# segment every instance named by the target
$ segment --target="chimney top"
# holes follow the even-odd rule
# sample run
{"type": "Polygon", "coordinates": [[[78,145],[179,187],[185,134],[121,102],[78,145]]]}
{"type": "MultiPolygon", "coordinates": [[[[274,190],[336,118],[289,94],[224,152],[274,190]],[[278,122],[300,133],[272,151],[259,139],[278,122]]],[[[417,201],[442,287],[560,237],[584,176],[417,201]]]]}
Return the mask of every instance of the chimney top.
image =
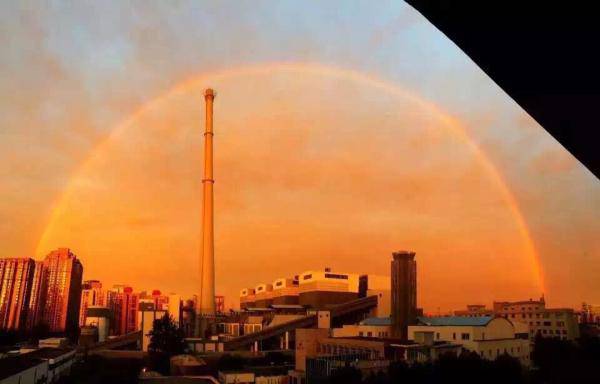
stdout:
{"type": "Polygon", "coordinates": [[[415,255],[415,252],[403,250],[399,251],[397,251],[392,253],[394,261],[395,260],[403,259],[407,259],[411,260],[414,259],[415,255]]]}
{"type": "Polygon", "coordinates": [[[213,97],[214,99],[215,94],[214,90],[211,88],[207,88],[205,91],[204,96],[207,97],[213,97]]]}

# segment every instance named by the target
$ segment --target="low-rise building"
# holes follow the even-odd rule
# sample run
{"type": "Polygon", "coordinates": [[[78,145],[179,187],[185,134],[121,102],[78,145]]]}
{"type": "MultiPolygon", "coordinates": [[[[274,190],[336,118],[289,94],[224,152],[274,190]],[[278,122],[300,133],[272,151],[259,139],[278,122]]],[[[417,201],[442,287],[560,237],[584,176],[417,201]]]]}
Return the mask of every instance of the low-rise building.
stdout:
{"type": "Polygon", "coordinates": [[[494,316],[494,311],[490,309],[486,308],[486,306],[482,304],[471,304],[467,306],[467,310],[458,310],[454,311],[454,316],[469,317],[494,316]]]}
{"type": "Polygon", "coordinates": [[[25,352],[12,356],[0,359],[0,384],[39,384],[54,383],[70,374],[72,365],[75,360],[76,354],[75,349],[69,348],[51,348],[45,347],[25,352]]]}
{"type": "Polygon", "coordinates": [[[353,324],[343,325],[342,328],[332,328],[332,337],[355,337],[378,338],[391,338],[391,318],[387,317],[372,317],[364,320],[357,324],[353,324]]]}
{"type": "MultiPolygon", "coordinates": [[[[334,337],[335,333],[327,328],[296,329],[295,369],[288,373],[291,384],[299,384],[307,382],[320,382],[326,379],[332,371],[342,366],[349,365],[361,370],[364,376],[386,370],[391,361],[421,362],[434,360],[444,353],[452,353],[459,354],[461,350],[461,344],[444,341],[434,341],[432,336],[428,342],[424,337],[422,342],[403,340],[386,337],[344,336],[340,337],[334,337]]],[[[364,325],[368,328],[373,325],[364,325]]]]}
{"type": "Polygon", "coordinates": [[[108,337],[110,329],[110,320],[111,316],[110,309],[106,307],[102,306],[88,306],[86,310],[85,321],[85,325],[89,327],[95,327],[97,330],[97,342],[101,342],[105,341],[108,337]]]}
{"type": "Polygon", "coordinates": [[[426,333],[435,341],[446,341],[462,345],[464,349],[478,353],[483,358],[492,360],[504,353],[519,359],[523,365],[529,365],[530,345],[529,341],[517,337],[515,327],[511,321],[502,317],[470,317],[450,316],[448,317],[418,317],[418,325],[408,327],[409,340],[417,340],[426,333]]]}
{"type": "Polygon", "coordinates": [[[243,370],[235,371],[218,371],[219,383],[224,384],[288,384],[288,376],[286,367],[282,366],[283,367],[262,367],[249,367],[243,370]]]}
{"type": "Polygon", "coordinates": [[[65,348],[69,343],[68,339],[64,337],[54,337],[52,338],[40,339],[38,342],[38,347],[41,348],[65,348]]]}
{"type": "Polygon", "coordinates": [[[576,340],[579,336],[579,331],[577,315],[573,309],[567,308],[546,308],[544,296],[538,300],[513,301],[515,302],[499,301],[493,303],[493,308],[489,309],[482,305],[468,305],[466,310],[459,310],[454,312],[456,316],[465,317],[478,317],[499,316],[508,319],[518,328],[522,330],[525,326],[520,326],[519,323],[525,324],[528,328],[528,336],[531,341],[538,335],[545,337],[556,337],[568,340],[576,340]]]}
{"type": "Polygon", "coordinates": [[[48,360],[34,359],[24,356],[15,356],[0,359],[0,384],[31,384],[46,383],[48,375],[48,360]]]}

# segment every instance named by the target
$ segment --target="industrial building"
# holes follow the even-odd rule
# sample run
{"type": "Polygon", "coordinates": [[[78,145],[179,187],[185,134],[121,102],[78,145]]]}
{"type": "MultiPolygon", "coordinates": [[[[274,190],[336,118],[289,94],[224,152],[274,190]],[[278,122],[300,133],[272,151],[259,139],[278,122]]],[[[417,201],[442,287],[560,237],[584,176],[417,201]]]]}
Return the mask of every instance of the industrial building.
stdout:
{"type": "Polygon", "coordinates": [[[280,278],[270,283],[262,283],[250,288],[245,288],[240,291],[240,309],[257,308],[268,308],[274,305],[299,305],[308,309],[324,309],[332,305],[340,304],[361,298],[374,295],[379,297],[380,305],[377,312],[377,316],[390,316],[390,293],[391,285],[389,276],[368,275],[334,272],[329,267],[322,270],[314,270],[306,271],[291,278],[280,278]]]}

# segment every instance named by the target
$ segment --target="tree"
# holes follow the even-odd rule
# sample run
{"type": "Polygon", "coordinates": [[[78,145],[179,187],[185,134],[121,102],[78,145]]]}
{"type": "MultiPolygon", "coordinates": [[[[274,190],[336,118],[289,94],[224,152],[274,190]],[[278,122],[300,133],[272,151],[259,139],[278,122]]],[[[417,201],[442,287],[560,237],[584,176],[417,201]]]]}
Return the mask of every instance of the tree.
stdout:
{"type": "Polygon", "coordinates": [[[552,384],[577,382],[594,383],[600,382],[600,341],[596,338],[589,338],[583,337],[576,342],[555,338],[538,336],[535,340],[534,348],[532,354],[532,361],[536,369],[534,372],[534,382],[538,383],[548,383],[552,384]]]}
{"type": "Polygon", "coordinates": [[[154,320],[153,327],[149,334],[150,336],[150,341],[148,348],[150,352],[159,352],[165,354],[170,357],[185,352],[186,346],[184,339],[184,333],[182,329],[176,326],[172,318],[166,313],[161,319],[154,320]]]}
{"type": "Polygon", "coordinates": [[[329,384],[361,384],[362,380],[361,370],[351,366],[346,366],[337,369],[332,372],[330,377],[328,379],[329,384]]]}
{"type": "Polygon", "coordinates": [[[186,349],[186,345],[184,339],[184,333],[182,329],[177,327],[171,317],[167,313],[161,318],[153,321],[153,328],[150,332],[150,342],[148,346],[149,356],[148,355],[150,368],[163,374],[168,375],[170,370],[170,358],[175,355],[183,353],[186,349]]]}

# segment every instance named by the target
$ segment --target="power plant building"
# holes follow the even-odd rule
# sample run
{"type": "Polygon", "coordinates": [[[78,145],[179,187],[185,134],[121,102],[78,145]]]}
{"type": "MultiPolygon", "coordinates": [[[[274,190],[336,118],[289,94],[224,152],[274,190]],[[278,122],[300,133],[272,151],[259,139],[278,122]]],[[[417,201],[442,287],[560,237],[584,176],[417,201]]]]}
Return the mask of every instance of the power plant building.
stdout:
{"type": "Polygon", "coordinates": [[[298,306],[313,309],[322,309],[328,306],[345,303],[360,298],[370,296],[378,296],[379,305],[374,315],[379,316],[390,316],[390,280],[389,276],[368,275],[334,272],[329,267],[322,270],[314,270],[306,271],[291,278],[278,278],[272,284],[263,283],[251,288],[245,288],[240,291],[240,309],[265,308],[283,306],[298,306]]]}
{"type": "Polygon", "coordinates": [[[273,287],[273,297],[272,301],[274,305],[295,305],[299,303],[299,282],[297,278],[281,278],[274,281],[272,285],[273,287]]]}

